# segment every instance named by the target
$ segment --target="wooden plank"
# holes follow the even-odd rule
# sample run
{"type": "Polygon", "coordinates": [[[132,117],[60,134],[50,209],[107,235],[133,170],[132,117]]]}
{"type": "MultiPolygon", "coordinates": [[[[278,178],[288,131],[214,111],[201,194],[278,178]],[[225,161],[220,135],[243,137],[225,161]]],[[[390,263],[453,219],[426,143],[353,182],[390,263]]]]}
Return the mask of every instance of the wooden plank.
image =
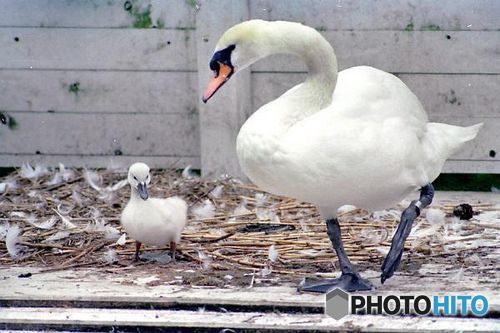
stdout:
{"type": "Polygon", "coordinates": [[[37,150],[42,154],[98,155],[113,155],[120,154],[132,156],[184,157],[199,157],[198,117],[175,114],[157,115],[131,114],[127,115],[111,114],[29,113],[12,113],[18,123],[18,128],[14,130],[8,130],[4,125],[1,132],[0,153],[5,154],[34,154],[37,150]]]}
{"type": "Polygon", "coordinates": [[[198,87],[200,94],[200,118],[201,156],[202,171],[204,175],[211,175],[229,174],[239,177],[245,177],[240,169],[236,154],[236,138],[240,128],[251,109],[250,71],[245,71],[237,75],[206,104],[201,103],[201,95],[213,75],[208,65],[214,51],[215,45],[222,34],[233,25],[249,18],[248,8],[241,3],[229,0],[217,0],[204,3],[197,16],[197,29],[196,33],[198,64],[198,87]]]}
{"type": "MultiPolygon", "coordinates": [[[[36,301],[45,301],[47,306],[54,302],[83,302],[90,306],[100,303],[112,304],[112,307],[160,305],[164,306],[183,305],[195,307],[205,305],[255,307],[324,308],[324,295],[303,293],[298,293],[294,284],[269,287],[237,288],[188,288],[181,286],[162,284],[152,287],[139,283],[140,279],[150,277],[150,273],[142,272],[140,268],[120,271],[120,275],[107,273],[94,269],[72,270],[56,272],[37,273],[41,269],[34,267],[0,267],[0,275],[3,287],[0,291],[0,302],[16,302],[24,306],[36,301]],[[29,278],[18,278],[19,274],[29,272],[34,274],[29,278]]],[[[462,279],[456,280],[454,270],[446,270],[429,262],[425,269],[433,274],[418,274],[412,275],[397,273],[383,285],[380,284],[380,272],[364,271],[360,273],[375,285],[377,289],[359,294],[381,295],[395,294],[400,295],[437,295],[476,294],[480,293],[488,297],[490,311],[500,312],[500,292],[497,287],[498,281],[488,276],[479,276],[466,269],[462,279]]],[[[450,195],[438,193],[436,202],[450,197],[450,195]]],[[[486,202],[495,202],[490,192],[485,198],[486,202]]],[[[470,192],[464,200],[472,202],[470,192]]],[[[459,193],[457,198],[461,198],[459,193]]]]}
{"type": "MultiPolygon", "coordinates": [[[[483,75],[463,74],[457,75],[435,74],[398,74],[397,76],[413,91],[420,100],[429,114],[453,117],[459,116],[482,117],[500,117],[500,113],[497,106],[500,105],[500,95],[496,92],[500,91],[500,75],[483,75]]],[[[306,73],[252,73],[253,103],[253,109],[256,110],[261,106],[276,98],[295,85],[303,81],[306,77],[306,73]]]]}
{"type": "Polygon", "coordinates": [[[413,24],[415,30],[428,29],[431,25],[438,26],[444,30],[498,30],[500,26],[498,18],[500,11],[500,4],[497,0],[476,1],[470,0],[454,1],[456,0],[426,1],[411,0],[394,2],[390,0],[368,1],[317,0],[303,1],[271,0],[251,0],[250,5],[251,17],[272,20],[285,20],[298,21],[317,28],[331,30],[404,30],[409,24],[413,24]]]}
{"type": "MultiPolygon", "coordinates": [[[[60,27],[107,28],[111,27],[116,28],[133,27],[136,19],[130,12],[125,10],[124,5],[125,1],[119,0],[69,1],[47,0],[0,0],[0,26],[7,27],[60,27]]],[[[157,26],[160,19],[163,23],[165,28],[177,28],[194,27],[196,7],[188,1],[168,0],[154,1],[140,0],[134,2],[141,12],[145,12],[149,3],[151,12],[149,16],[153,24],[157,26]]]]}
{"type": "Polygon", "coordinates": [[[152,168],[159,168],[166,169],[175,168],[182,169],[190,164],[195,169],[200,169],[200,160],[199,156],[194,157],[172,156],[158,156],[142,155],[132,156],[92,155],[60,154],[56,155],[52,154],[43,154],[38,155],[30,154],[6,154],[0,153],[0,167],[18,167],[23,163],[27,162],[34,163],[41,163],[47,166],[58,166],[59,163],[63,163],[65,166],[81,168],[81,167],[96,168],[111,166],[115,168],[127,169],[132,164],[138,161],[141,161],[147,164],[152,168]]]}
{"type": "Polygon", "coordinates": [[[370,315],[349,315],[337,321],[322,314],[290,314],[247,312],[228,313],[208,311],[204,312],[160,310],[107,309],[103,311],[98,309],[58,308],[28,308],[5,308],[0,313],[0,322],[6,324],[39,325],[84,326],[154,327],[187,328],[247,329],[258,330],[269,329],[273,331],[320,331],[347,330],[379,332],[391,332],[404,331],[421,332],[440,331],[454,329],[473,332],[496,331],[500,329],[500,323],[494,319],[457,318],[395,317],[386,317],[382,318],[370,315]]]}
{"type": "Polygon", "coordinates": [[[36,111],[45,112],[49,110],[71,112],[121,113],[196,114],[198,106],[197,74],[192,72],[139,72],[93,71],[50,71],[28,70],[0,70],[0,92],[0,110],[7,111],[36,111]],[[69,88],[78,81],[78,91],[74,92],[69,88]]]}
{"type": "Polygon", "coordinates": [[[143,70],[187,71],[196,69],[196,57],[193,30],[145,29],[105,29],[39,28],[0,28],[0,44],[2,48],[0,55],[0,68],[49,69],[64,69],[143,70]],[[16,43],[15,38],[20,39],[16,43]]]}
{"type": "MultiPolygon", "coordinates": [[[[500,32],[494,31],[467,31],[447,32],[439,31],[435,32],[429,31],[402,32],[398,31],[322,31],[322,35],[331,43],[336,53],[340,69],[361,65],[373,66],[389,72],[408,73],[500,73],[500,58],[496,49],[500,32]]],[[[257,63],[253,67],[253,71],[262,72],[289,72],[306,71],[305,66],[300,59],[287,55],[275,55],[257,63]]]]}

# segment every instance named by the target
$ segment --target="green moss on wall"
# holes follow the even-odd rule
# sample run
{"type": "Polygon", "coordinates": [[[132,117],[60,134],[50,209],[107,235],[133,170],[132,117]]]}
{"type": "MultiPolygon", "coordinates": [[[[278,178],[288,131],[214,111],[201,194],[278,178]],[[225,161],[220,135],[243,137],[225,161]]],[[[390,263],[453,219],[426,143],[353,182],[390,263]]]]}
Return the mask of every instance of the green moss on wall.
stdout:
{"type": "Polygon", "coordinates": [[[5,113],[0,111],[0,123],[8,127],[9,129],[14,130],[18,127],[18,124],[14,117],[5,113]]]}
{"type": "MultiPolygon", "coordinates": [[[[144,8],[141,7],[136,0],[129,0],[124,3],[124,8],[134,20],[132,24],[133,28],[144,29],[152,27],[151,10],[151,4],[150,4],[144,8]]],[[[162,26],[164,27],[164,22],[161,22],[162,26]]],[[[157,24],[159,25],[160,21],[158,19],[157,24]]]]}
{"type": "Polygon", "coordinates": [[[76,97],[80,91],[80,83],[77,81],[75,81],[75,82],[69,85],[68,89],[69,93],[71,93],[75,94],[76,97]]]}
{"type": "Polygon", "coordinates": [[[442,29],[441,30],[440,26],[434,24],[430,24],[428,25],[422,26],[421,29],[423,31],[441,31],[442,29]]]}
{"type": "Polygon", "coordinates": [[[404,28],[404,31],[411,32],[409,31],[414,31],[414,24],[415,23],[411,22],[404,28]]]}

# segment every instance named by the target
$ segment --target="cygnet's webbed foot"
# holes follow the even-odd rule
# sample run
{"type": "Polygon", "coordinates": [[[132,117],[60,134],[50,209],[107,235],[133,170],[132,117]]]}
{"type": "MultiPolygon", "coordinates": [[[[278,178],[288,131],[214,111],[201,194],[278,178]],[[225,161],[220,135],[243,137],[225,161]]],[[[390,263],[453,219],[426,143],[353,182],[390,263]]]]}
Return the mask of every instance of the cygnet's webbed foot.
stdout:
{"type": "Polygon", "coordinates": [[[297,288],[299,292],[305,292],[326,293],[330,290],[336,288],[340,288],[347,292],[364,291],[372,290],[373,286],[368,280],[362,278],[356,273],[349,273],[347,274],[342,274],[340,278],[334,279],[328,279],[322,280],[318,282],[313,282],[302,285],[297,288]]]}
{"type": "Polygon", "coordinates": [[[176,263],[176,242],[170,242],[170,247],[172,262],[176,263]]]}
{"type": "Polygon", "coordinates": [[[420,199],[417,201],[412,201],[407,209],[405,209],[402,214],[400,223],[394,235],[391,243],[391,247],[381,267],[382,272],[381,277],[381,282],[383,283],[394,274],[400,263],[404,249],[404,244],[411,231],[412,225],[414,221],[420,214],[420,210],[429,205],[432,201],[434,194],[434,189],[432,185],[428,184],[421,189],[420,199]]]}
{"type": "Polygon", "coordinates": [[[134,261],[137,262],[140,260],[139,254],[141,247],[142,243],[136,241],[135,248],[134,261]]]}

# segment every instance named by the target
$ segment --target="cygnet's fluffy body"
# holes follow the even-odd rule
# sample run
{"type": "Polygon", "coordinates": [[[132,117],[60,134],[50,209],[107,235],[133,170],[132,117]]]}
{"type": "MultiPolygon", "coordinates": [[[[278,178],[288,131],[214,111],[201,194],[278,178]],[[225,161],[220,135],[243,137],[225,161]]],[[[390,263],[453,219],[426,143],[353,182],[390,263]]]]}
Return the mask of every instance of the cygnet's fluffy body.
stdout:
{"type": "Polygon", "coordinates": [[[138,251],[142,243],[155,246],[163,246],[170,243],[173,259],[175,259],[175,249],[176,245],[180,240],[182,231],[186,223],[187,215],[187,205],[185,201],[178,197],[172,197],[164,199],[158,198],[149,198],[147,191],[147,186],[150,182],[149,167],[143,163],[135,163],[130,167],[128,175],[128,181],[131,187],[131,198],[121,214],[121,224],[129,236],[136,241],[136,253],[135,258],[138,259],[138,251]]]}

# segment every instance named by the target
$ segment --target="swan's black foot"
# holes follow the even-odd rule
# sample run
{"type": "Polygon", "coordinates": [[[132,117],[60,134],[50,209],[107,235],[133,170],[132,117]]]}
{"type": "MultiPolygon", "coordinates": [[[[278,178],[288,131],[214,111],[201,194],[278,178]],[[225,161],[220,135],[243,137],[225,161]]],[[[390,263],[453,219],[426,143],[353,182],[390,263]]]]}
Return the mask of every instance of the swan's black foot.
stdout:
{"type": "Polygon", "coordinates": [[[413,221],[420,215],[420,210],[429,205],[432,201],[434,193],[433,185],[429,184],[422,188],[419,201],[412,201],[408,208],[405,209],[402,214],[400,223],[394,235],[391,243],[391,247],[382,265],[381,270],[382,270],[381,279],[382,285],[388,278],[392,277],[399,265],[401,260],[404,248],[404,244],[411,231],[413,221]]]}
{"type": "Polygon", "coordinates": [[[347,292],[364,291],[372,290],[373,286],[368,280],[362,278],[356,273],[349,273],[347,274],[342,274],[340,278],[334,279],[326,279],[319,282],[315,282],[308,284],[302,285],[297,288],[299,292],[305,292],[326,293],[330,290],[336,288],[340,288],[347,292]]]}

